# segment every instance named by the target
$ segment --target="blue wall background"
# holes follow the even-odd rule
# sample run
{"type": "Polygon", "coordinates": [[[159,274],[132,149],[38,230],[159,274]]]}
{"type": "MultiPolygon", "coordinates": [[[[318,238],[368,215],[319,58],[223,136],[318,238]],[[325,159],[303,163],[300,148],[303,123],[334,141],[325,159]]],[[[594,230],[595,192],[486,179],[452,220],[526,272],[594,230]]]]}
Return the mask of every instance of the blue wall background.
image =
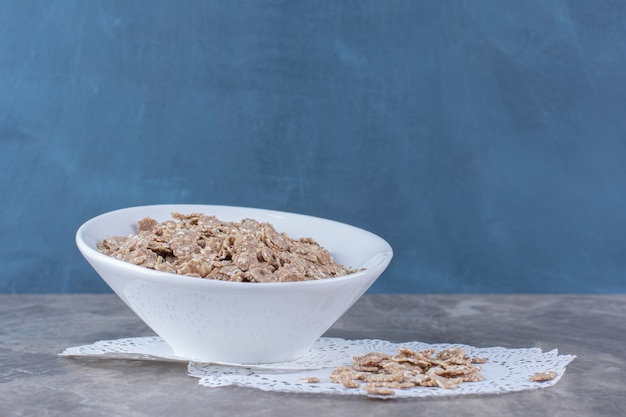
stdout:
{"type": "Polygon", "coordinates": [[[626,3],[622,1],[548,0],[505,2],[499,0],[367,1],[72,1],[0,0],[0,292],[98,292],[109,291],[76,250],[73,234],[83,221],[111,209],[154,203],[196,203],[241,205],[306,213],[350,223],[382,235],[395,249],[395,259],[371,292],[626,292],[626,3]]]}

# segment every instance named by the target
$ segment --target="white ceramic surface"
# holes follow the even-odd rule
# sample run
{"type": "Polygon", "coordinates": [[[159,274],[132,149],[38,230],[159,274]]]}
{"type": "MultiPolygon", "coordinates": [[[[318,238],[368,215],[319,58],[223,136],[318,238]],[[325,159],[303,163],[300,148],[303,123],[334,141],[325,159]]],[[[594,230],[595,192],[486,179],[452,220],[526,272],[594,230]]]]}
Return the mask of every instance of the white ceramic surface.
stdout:
{"type": "Polygon", "coordinates": [[[269,210],[226,206],[196,205],[153,205],[116,210],[96,217],[83,224],[76,233],[76,242],[79,250],[90,264],[121,299],[150,327],[170,345],[176,355],[201,362],[266,363],[294,360],[304,355],[318,338],[359,299],[387,267],[393,255],[392,248],[385,240],[367,231],[338,222],[309,216],[269,210]],[[183,276],[157,271],[127,263],[102,254],[96,250],[97,242],[111,236],[135,234],[137,221],[148,216],[160,221],[169,219],[172,212],[188,213],[199,212],[214,215],[223,221],[239,221],[246,218],[269,222],[280,232],[285,232],[292,238],[311,237],[330,251],[337,262],[355,268],[366,268],[362,271],[342,277],[311,281],[280,283],[251,283],[229,282],[183,276]]]}

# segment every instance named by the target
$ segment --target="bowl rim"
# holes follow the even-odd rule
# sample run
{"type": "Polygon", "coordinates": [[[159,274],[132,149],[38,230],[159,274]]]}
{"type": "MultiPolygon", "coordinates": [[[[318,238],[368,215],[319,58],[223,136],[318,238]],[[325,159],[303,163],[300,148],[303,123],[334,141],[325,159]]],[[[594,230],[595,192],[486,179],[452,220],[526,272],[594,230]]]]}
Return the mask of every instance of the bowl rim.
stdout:
{"type": "Polygon", "coordinates": [[[302,286],[328,285],[332,283],[339,284],[346,281],[351,281],[360,277],[369,276],[368,272],[372,269],[376,270],[380,268],[385,269],[393,257],[393,249],[387,241],[378,235],[361,228],[337,221],[325,218],[285,211],[241,206],[202,204],[183,204],[158,204],[134,206],[117,209],[102,213],[87,220],[80,225],[75,234],[75,242],[80,252],[87,258],[91,257],[103,262],[138,273],[145,279],[152,279],[163,282],[175,279],[188,284],[216,286],[229,286],[243,288],[264,288],[302,286]],[[160,271],[137,265],[103,254],[89,245],[84,239],[86,230],[94,223],[103,218],[125,211],[137,210],[151,208],[164,208],[166,207],[200,207],[225,209],[252,210],[279,215],[295,216],[323,221],[354,229],[369,235],[383,245],[385,249],[373,255],[364,265],[372,264],[367,269],[341,276],[311,280],[282,282],[268,282],[264,283],[250,282],[225,281],[214,279],[208,279],[160,271]]]}

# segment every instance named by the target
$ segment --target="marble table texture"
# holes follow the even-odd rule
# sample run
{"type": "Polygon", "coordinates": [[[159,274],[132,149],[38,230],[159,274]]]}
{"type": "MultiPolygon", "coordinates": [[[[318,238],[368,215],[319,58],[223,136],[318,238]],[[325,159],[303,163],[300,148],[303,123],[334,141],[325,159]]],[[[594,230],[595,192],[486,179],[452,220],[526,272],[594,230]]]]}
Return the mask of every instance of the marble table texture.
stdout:
{"type": "Polygon", "coordinates": [[[287,394],[235,387],[210,388],[199,386],[197,379],[187,376],[186,364],[58,357],[66,347],[87,344],[100,340],[153,335],[152,331],[137,318],[115,295],[0,295],[0,416],[128,416],[132,417],[177,416],[352,416],[626,416],[626,295],[366,295],[324,335],[349,339],[384,339],[396,342],[459,343],[476,346],[538,347],[546,351],[558,348],[559,353],[577,355],[562,378],[554,387],[531,391],[491,395],[401,400],[386,400],[313,394],[287,394]]]}

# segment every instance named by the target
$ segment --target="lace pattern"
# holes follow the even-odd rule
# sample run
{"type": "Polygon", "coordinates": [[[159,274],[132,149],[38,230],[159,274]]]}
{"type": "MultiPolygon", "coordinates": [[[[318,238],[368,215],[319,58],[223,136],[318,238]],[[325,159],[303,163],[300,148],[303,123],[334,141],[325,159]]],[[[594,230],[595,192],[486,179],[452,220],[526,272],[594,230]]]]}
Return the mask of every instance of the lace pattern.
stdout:
{"type": "MultiPolygon", "coordinates": [[[[220,387],[234,385],[268,391],[367,396],[385,398],[405,398],[478,394],[490,394],[539,389],[554,386],[563,375],[567,365],[576,357],[572,355],[559,355],[556,349],[546,352],[538,348],[509,349],[501,347],[481,348],[457,344],[428,344],[419,342],[397,343],[381,340],[347,340],[336,338],[320,338],[306,356],[296,361],[268,364],[233,364],[188,362],[188,374],[199,379],[199,384],[208,387],[220,387]],[[393,354],[401,347],[417,350],[433,348],[437,351],[452,347],[462,348],[472,357],[488,358],[488,362],[481,365],[484,378],[481,382],[464,383],[456,389],[429,388],[419,387],[396,390],[394,395],[388,396],[371,395],[360,389],[347,388],[329,381],[329,375],[336,366],[349,365],[352,357],[374,351],[393,354]],[[536,373],[556,371],[556,378],[543,382],[533,382],[529,378],[536,373]],[[316,384],[303,381],[310,377],[320,379],[316,384]]],[[[140,360],[175,361],[189,362],[175,355],[166,343],[158,337],[140,337],[115,340],[101,341],[88,345],[69,348],[59,355],[69,357],[92,357],[140,360]]]]}

